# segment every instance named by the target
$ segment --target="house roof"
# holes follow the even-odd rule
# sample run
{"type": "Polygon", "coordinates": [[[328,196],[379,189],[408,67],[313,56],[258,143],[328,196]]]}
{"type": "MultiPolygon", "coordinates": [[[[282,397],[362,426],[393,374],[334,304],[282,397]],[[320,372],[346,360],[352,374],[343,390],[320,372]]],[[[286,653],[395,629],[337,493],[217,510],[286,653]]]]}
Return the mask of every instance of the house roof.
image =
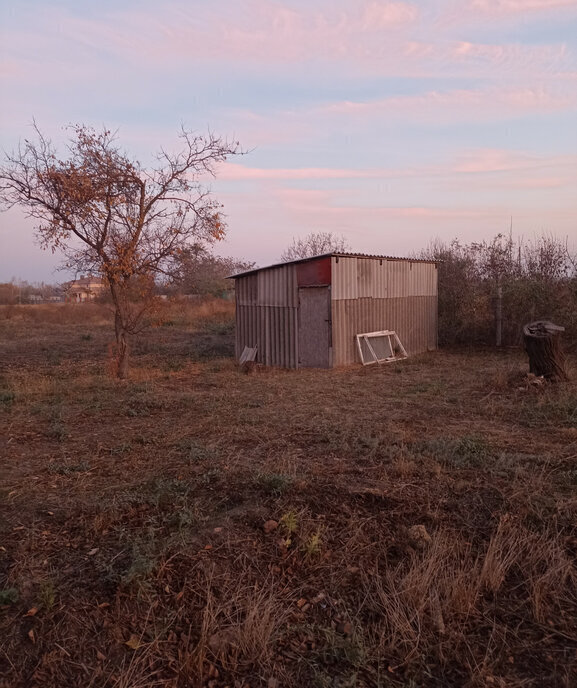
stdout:
{"type": "Polygon", "coordinates": [[[283,266],[304,263],[314,261],[322,258],[335,257],[363,258],[418,263],[438,264],[440,261],[424,259],[390,256],[391,255],[378,255],[358,253],[338,252],[331,252],[297,260],[281,262],[258,268],[256,268],[229,276],[227,279],[234,279],[256,273],[264,270],[271,269],[283,266]]]}
{"type": "Polygon", "coordinates": [[[78,289],[80,288],[84,288],[99,287],[104,286],[104,280],[99,277],[88,276],[86,277],[81,277],[66,284],[68,289],[74,288],[78,289]]]}

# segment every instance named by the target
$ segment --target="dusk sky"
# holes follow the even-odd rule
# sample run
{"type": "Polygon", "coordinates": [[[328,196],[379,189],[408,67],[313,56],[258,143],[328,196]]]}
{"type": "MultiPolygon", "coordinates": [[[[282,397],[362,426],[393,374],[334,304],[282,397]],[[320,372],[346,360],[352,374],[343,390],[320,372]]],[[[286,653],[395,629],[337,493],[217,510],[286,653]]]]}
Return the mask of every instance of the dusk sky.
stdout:
{"type": "MultiPolygon", "coordinates": [[[[512,217],[514,234],[528,239],[545,232],[577,245],[577,0],[425,0],[412,2],[368,0],[195,0],[171,2],[140,0],[43,0],[0,0],[0,148],[8,152],[31,133],[32,118],[53,141],[63,140],[65,124],[80,123],[117,129],[120,145],[145,162],[162,146],[175,149],[180,126],[237,139],[249,154],[226,162],[210,185],[228,217],[228,239],[215,247],[217,252],[265,265],[276,261],[293,237],[324,230],[343,235],[353,251],[402,256],[425,247],[433,239],[475,241],[508,231],[512,217]]],[[[16,278],[32,281],[62,282],[68,276],[54,271],[60,259],[35,245],[32,222],[15,210],[0,215],[0,282],[16,278]]]]}

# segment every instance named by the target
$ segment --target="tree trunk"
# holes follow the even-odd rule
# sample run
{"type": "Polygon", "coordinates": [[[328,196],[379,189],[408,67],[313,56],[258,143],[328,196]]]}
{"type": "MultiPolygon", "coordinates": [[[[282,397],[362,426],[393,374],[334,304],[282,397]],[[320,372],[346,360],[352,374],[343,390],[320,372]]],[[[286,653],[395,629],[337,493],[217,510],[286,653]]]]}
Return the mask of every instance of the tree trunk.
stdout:
{"type": "Polygon", "coordinates": [[[117,363],[116,374],[119,379],[124,379],[128,376],[129,356],[129,348],[128,333],[123,324],[121,315],[118,310],[116,310],[115,317],[115,327],[117,350],[117,363]]]}
{"type": "Polygon", "coordinates": [[[564,328],[547,321],[537,321],[526,324],[523,329],[524,346],[529,358],[530,372],[551,381],[564,381],[569,379],[565,367],[565,361],[560,342],[560,335],[564,328]]]}

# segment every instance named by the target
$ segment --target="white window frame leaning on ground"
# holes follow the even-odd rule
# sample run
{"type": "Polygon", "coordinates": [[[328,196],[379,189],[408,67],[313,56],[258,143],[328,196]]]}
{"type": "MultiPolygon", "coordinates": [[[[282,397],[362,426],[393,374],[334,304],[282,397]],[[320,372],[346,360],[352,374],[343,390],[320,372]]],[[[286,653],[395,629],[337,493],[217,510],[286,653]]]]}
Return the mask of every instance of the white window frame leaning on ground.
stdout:
{"type": "Polygon", "coordinates": [[[405,359],[408,355],[395,331],[385,330],[384,331],[356,334],[356,340],[360,358],[363,365],[368,365],[376,363],[380,364],[405,359]]]}

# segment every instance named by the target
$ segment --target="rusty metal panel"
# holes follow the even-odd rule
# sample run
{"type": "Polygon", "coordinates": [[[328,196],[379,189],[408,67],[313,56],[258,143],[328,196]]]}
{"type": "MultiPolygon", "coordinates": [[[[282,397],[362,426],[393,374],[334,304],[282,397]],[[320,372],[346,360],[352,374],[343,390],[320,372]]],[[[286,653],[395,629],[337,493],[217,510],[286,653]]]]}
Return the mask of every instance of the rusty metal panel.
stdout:
{"type": "Polygon", "coordinates": [[[389,329],[396,332],[409,355],[435,349],[437,345],[437,298],[432,296],[421,296],[389,299],[362,299],[333,301],[332,306],[333,340],[333,365],[345,365],[357,362],[358,356],[354,336],[359,333],[389,329]]]}
{"type": "Polygon", "coordinates": [[[319,259],[306,262],[295,264],[297,281],[299,287],[326,286],[331,284],[331,260],[330,255],[319,259]]]}

